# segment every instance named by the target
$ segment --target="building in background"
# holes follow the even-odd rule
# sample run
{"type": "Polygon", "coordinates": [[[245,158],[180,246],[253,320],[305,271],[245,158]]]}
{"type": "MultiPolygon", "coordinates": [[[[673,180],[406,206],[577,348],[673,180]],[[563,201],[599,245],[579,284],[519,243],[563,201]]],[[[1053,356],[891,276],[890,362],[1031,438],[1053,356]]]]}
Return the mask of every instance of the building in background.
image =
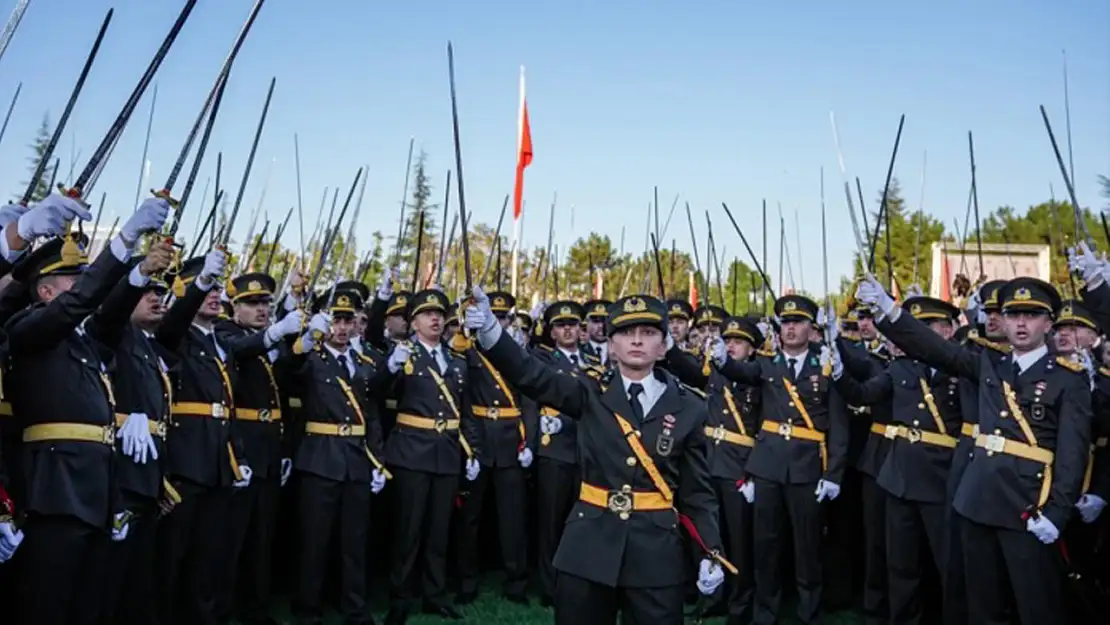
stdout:
{"type": "Polygon", "coordinates": [[[977,246],[973,244],[966,245],[963,250],[951,242],[932,244],[931,278],[929,295],[953,302],[957,294],[953,292],[953,282],[959,274],[965,275],[973,284],[981,274],[986,276],[988,280],[1001,279],[1010,279],[1021,276],[1028,276],[1050,281],[1050,247],[1045,244],[1026,244],[982,243],[982,265],[977,246]]]}

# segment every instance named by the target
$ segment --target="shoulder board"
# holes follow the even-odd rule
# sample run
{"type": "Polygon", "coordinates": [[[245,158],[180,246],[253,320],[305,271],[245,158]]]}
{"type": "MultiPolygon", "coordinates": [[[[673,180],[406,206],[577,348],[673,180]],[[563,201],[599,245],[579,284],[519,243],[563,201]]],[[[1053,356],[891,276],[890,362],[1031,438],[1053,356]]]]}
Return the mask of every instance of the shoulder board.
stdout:
{"type": "Polygon", "coordinates": [[[761,349],[756,351],[757,355],[773,358],[777,355],[775,351],[769,350],[765,350],[761,349]]]}
{"type": "Polygon", "coordinates": [[[1055,360],[1059,365],[1076,373],[1083,372],[1085,369],[1082,364],[1076,363],[1069,358],[1064,356],[1057,356],[1055,360]]]}
{"type": "Polygon", "coordinates": [[[590,366],[592,367],[587,367],[582,370],[586,375],[595,380],[600,380],[604,375],[604,370],[600,368],[590,366]]]}
{"type": "Polygon", "coordinates": [[[978,336],[969,336],[968,339],[978,345],[1004,353],[1008,353],[1011,351],[1011,347],[1007,344],[1000,344],[978,336]]]}
{"type": "Polygon", "coordinates": [[[554,352],[554,350],[551,346],[544,344],[539,344],[537,347],[538,349],[549,352],[554,352]]]}
{"type": "Polygon", "coordinates": [[[1110,377],[1110,368],[1104,366],[1099,368],[1098,371],[1099,374],[1105,377],[1110,377]]]}
{"type": "Polygon", "coordinates": [[[706,399],[707,395],[705,392],[697,388],[683,383],[679,383],[679,387],[684,390],[692,393],[702,399],[706,399]]]}

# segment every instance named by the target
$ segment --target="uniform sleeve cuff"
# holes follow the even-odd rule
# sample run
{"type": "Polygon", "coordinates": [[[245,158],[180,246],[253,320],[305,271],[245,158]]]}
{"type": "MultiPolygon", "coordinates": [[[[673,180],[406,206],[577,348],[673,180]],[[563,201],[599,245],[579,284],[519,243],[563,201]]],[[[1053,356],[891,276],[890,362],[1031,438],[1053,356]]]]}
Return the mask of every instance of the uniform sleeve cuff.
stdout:
{"type": "Polygon", "coordinates": [[[489,330],[478,333],[478,341],[483,350],[490,350],[494,345],[496,345],[502,334],[502,328],[499,322],[489,330]]]}
{"type": "Polygon", "coordinates": [[[27,248],[20,250],[11,250],[7,240],[6,234],[4,230],[0,230],[0,256],[10,264],[14,264],[23,254],[27,248]]]}
{"type": "Polygon", "coordinates": [[[132,253],[132,249],[126,245],[121,236],[115,236],[110,243],[110,248],[113,255],[119,262],[124,263],[129,261],[132,253]]]}
{"type": "Polygon", "coordinates": [[[135,266],[128,275],[128,280],[130,285],[137,288],[144,288],[150,283],[150,277],[143,274],[138,266],[135,266]]]}

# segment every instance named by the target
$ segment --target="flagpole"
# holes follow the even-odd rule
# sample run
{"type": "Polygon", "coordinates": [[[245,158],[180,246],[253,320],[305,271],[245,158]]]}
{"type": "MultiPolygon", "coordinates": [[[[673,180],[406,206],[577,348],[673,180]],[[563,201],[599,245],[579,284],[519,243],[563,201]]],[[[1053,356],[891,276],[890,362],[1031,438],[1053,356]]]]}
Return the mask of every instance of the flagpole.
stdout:
{"type": "MultiPolygon", "coordinates": [[[[520,180],[520,150],[524,140],[525,89],[525,70],[524,65],[520,66],[519,89],[518,139],[517,145],[518,169],[517,175],[518,185],[520,180]]],[[[518,266],[520,227],[520,210],[514,214],[513,239],[511,265],[511,294],[516,298],[518,290],[518,266]]],[[[522,190],[517,188],[516,193],[522,194],[522,190]]]]}

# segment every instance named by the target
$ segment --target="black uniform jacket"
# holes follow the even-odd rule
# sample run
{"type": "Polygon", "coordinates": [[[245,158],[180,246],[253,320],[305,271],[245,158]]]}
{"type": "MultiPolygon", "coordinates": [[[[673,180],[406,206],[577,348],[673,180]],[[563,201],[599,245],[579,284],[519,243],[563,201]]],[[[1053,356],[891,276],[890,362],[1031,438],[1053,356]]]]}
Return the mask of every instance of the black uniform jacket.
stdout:
{"type": "Polygon", "coordinates": [[[707,402],[708,417],[705,430],[710,446],[710,471],[712,477],[739,481],[747,479],[748,475],[745,467],[754,445],[755,437],[760,433],[761,421],[761,395],[759,386],[735,383],[715,369],[711,369],[709,377],[702,375],[703,361],[701,355],[673,346],[666,354],[667,368],[684,383],[692,387],[706,389],[703,395],[707,402]]]}
{"type": "Polygon", "coordinates": [[[486,467],[519,467],[518,454],[525,446],[535,450],[539,415],[535,402],[521,395],[475,346],[465,351],[468,370],[467,377],[471,408],[478,435],[478,441],[482,451],[481,464],[486,467]],[[505,417],[501,414],[507,409],[518,412],[518,416],[505,417]]]}
{"type": "Polygon", "coordinates": [[[668,386],[641,423],[637,423],[621,379],[612,373],[597,377],[568,375],[527,354],[505,332],[486,355],[522,393],[578,421],[579,456],[582,482],[612,494],[659,492],[622,431],[615,414],[627,419],[674,496],[673,508],[650,511],[633,511],[624,518],[616,512],[580,500],[573,506],[553,563],[558,570],[612,587],[662,587],[685,583],[689,560],[679,522],[679,512],[690,519],[708,550],[719,550],[718,507],[709,476],[705,431],[706,417],[705,402],[660,368],[654,374],[668,386]]]}
{"type": "MultiPolygon", "coordinates": [[[[115,285],[128,274],[129,264],[116,259],[107,247],[78,279],[70,290],[61,294],[48,304],[38,303],[13,316],[7,324],[10,370],[7,382],[13,410],[24,427],[53,423],[86,424],[105,428],[106,438],[99,442],[56,440],[23,443],[23,453],[27,512],[47,515],[68,515],[101,529],[109,526],[115,505],[114,458],[114,413],[110,377],[111,352],[78,327],[104,300],[115,285]]],[[[124,325],[130,319],[128,315],[113,321],[124,325]]]]}
{"type": "Polygon", "coordinates": [[[936,367],[977,382],[980,438],[991,437],[993,448],[1005,440],[1031,445],[1004,392],[1004,383],[1010,386],[1023,418],[1036,439],[1036,446],[1054,453],[1052,465],[976,445],[971,460],[956,491],[954,503],[956,511],[968,519],[985,525],[1022,530],[1027,526],[1023,515],[1032,509],[1038,509],[1062,532],[1079,496],[1089,453],[1091,421],[1091,396],[1089,380],[1081,368],[1049,352],[1019,375],[1015,372],[1011,355],[1002,355],[997,362],[986,351],[973,351],[945,340],[910,315],[902,314],[894,324],[884,321],[881,330],[907,353],[936,367]],[[1046,501],[1041,505],[1041,493],[1047,480],[1049,489],[1046,501]]]}
{"type": "Polygon", "coordinates": [[[457,475],[462,469],[465,454],[460,436],[464,438],[474,457],[481,458],[480,435],[472,413],[468,388],[468,366],[464,356],[449,351],[445,344],[440,347],[447,363],[447,370],[442,374],[435,360],[421,342],[412,341],[412,354],[407,364],[395,374],[389,373],[387,360],[383,360],[378,369],[378,375],[392,378],[393,395],[397,398],[397,424],[386,442],[386,462],[400,468],[440,475],[457,475]],[[412,427],[402,423],[404,416],[430,419],[443,425],[441,429],[412,427]]]}
{"type": "MultiPolygon", "coordinates": [[[[888,402],[880,402],[874,405],[857,405],[848,398],[849,436],[848,463],[872,478],[877,478],[890,447],[890,441],[875,431],[885,428],[893,419],[888,402]]],[[[861,382],[879,375],[886,369],[889,359],[884,345],[881,349],[876,345],[877,341],[865,342],[852,342],[840,337],[837,342],[845,369],[846,374],[861,382]]]]}
{"type": "Polygon", "coordinates": [[[849,427],[847,407],[828,376],[823,374],[818,349],[812,346],[805,356],[799,375],[794,380],[785,356],[780,352],[758,352],[752,360],[743,362],[728,360],[721,371],[726,377],[742,384],[760,385],[763,423],[746,465],[748,474],[782,484],[797,484],[816,483],[820,478],[841,485],[847,460],[849,427]],[[823,462],[820,442],[792,435],[789,439],[776,432],[780,428],[807,428],[806,423],[787,390],[785,381],[793,378],[793,384],[816,430],[824,435],[826,453],[823,462]]]}
{"type": "MultiPolygon", "coordinates": [[[[9,367],[8,346],[5,335],[0,332],[0,471],[5,477],[7,491],[17,507],[22,505],[24,488],[20,461],[22,445],[22,426],[14,415],[9,397],[7,384],[9,367]]],[[[31,304],[28,287],[20,283],[10,282],[0,293],[0,326],[5,326],[11,317],[31,304]]]]}
{"type": "Polygon", "coordinates": [[[382,431],[376,403],[370,399],[372,393],[371,384],[375,374],[375,366],[351,349],[346,350],[347,357],[356,365],[354,377],[325,346],[319,346],[306,354],[292,357],[296,372],[289,378],[294,385],[291,390],[303,398],[304,408],[299,414],[302,418],[289,423],[291,443],[295,445],[294,466],[297,470],[335,481],[370,482],[374,468],[369,453],[380,459],[382,444],[382,431]],[[342,426],[364,426],[365,435],[337,435],[308,433],[304,430],[309,422],[342,426]]]}
{"type": "Polygon", "coordinates": [[[234,387],[236,424],[236,433],[243,446],[244,458],[238,459],[252,469],[252,479],[280,479],[280,459],[290,455],[283,448],[283,417],[281,397],[275,363],[271,359],[276,360],[281,351],[277,345],[268,350],[264,338],[265,332],[245,328],[230,320],[218,321],[215,327],[217,339],[222,347],[234,355],[238,376],[234,387]]]}
{"type": "MultiPolygon", "coordinates": [[[[91,335],[100,337],[106,344],[115,345],[113,384],[116,403],[116,423],[118,427],[131,413],[141,413],[146,415],[153,429],[152,436],[159,459],[148,458],[146,463],[140,465],[126,455],[117,456],[116,476],[121,494],[119,508],[134,511],[137,506],[152,506],[161,495],[164,463],[166,455],[165,443],[168,425],[172,388],[168,375],[168,368],[174,360],[169,353],[162,350],[144,330],[132,323],[118,324],[120,318],[128,319],[144,293],[144,289],[132,286],[126,279],[119,282],[97,312],[92,315],[86,325],[91,335]]],[[[117,451],[122,451],[122,440],[116,440],[117,451]]]]}
{"type": "Polygon", "coordinates": [[[945,501],[947,476],[962,422],[958,390],[958,378],[907,357],[896,357],[884,371],[861,383],[850,375],[843,375],[833,383],[843,397],[852,404],[877,406],[885,403],[884,411],[894,416],[885,433],[872,435],[887,442],[886,455],[877,477],[878,484],[894,497],[925,503],[941,503],[945,501]],[[932,435],[941,435],[946,438],[935,439],[932,435]]]}
{"type": "Polygon", "coordinates": [[[206,333],[192,323],[207,294],[193,282],[188,286],[184,296],[172,304],[156,334],[157,341],[167,350],[177,355],[179,361],[171,370],[174,406],[172,413],[172,426],[167,436],[167,471],[172,482],[183,479],[195,485],[206,487],[230,486],[235,480],[235,472],[243,452],[233,430],[236,426],[233,408],[233,391],[236,380],[235,354],[231,350],[232,345],[219,344],[227,360],[222,360],[214,341],[214,332],[206,333]],[[185,405],[208,408],[208,416],[186,414],[185,405]]]}
{"type": "Polygon", "coordinates": [[[1094,387],[1092,397],[1093,412],[1092,431],[1093,447],[1088,472],[1090,476],[1088,492],[1100,497],[1105,501],[1110,501],[1110,368],[1101,367],[1094,379],[1094,387]]]}
{"type": "MultiPolygon", "coordinates": [[[[542,405],[539,410],[540,414],[557,418],[563,423],[559,432],[545,436],[540,433],[536,455],[568,464],[578,464],[577,431],[577,422],[552,406],[542,405]]],[[[586,370],[582,365],[573,363],[561,351],[542,344],[533,348],[532,353],[535,358],[549,367],[571,377],[586,376],[586,370]]],[[[579,351],[580,358],[585,355],[579,351]]]]}

